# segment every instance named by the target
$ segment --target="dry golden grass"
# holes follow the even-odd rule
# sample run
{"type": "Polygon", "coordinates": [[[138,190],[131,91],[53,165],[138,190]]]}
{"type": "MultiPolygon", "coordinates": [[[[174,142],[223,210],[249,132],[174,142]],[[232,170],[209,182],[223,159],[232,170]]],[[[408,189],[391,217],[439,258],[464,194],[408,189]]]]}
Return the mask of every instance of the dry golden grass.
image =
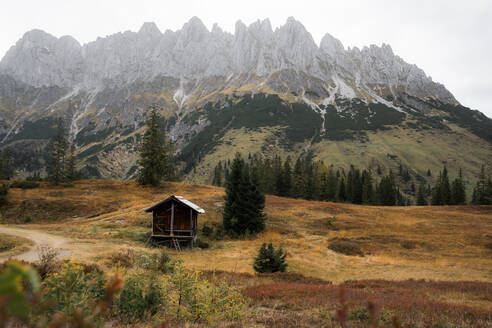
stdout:
{"type": "Polygon", "coordinates": [[[27,250],[32,243],[31,241],[25,238],[0,233],[0,255],[3,257],[7,257],[16,255],[27,250]]]}
{"type": "MultiPolygon", "coordinates": [[[[288,253],[289,270],[336,282],[360,279],[387,279],[392,280],[415,279],[492,281],[492,250],[486,247],[492,237],[492,207],[480,206],[410,207],[377,207],[299,200],[267,196],[266,211],[268,218],[266,231],[254,238],[239,240],[207,241],[212,247],[204,250],[196,249],[173,255],[183,259],[187,266],[200,270],[219,270],[252,273],[252,261],[262,242],[281,244],[288,253]],[[327,247],[333,238],[347,238],[360,244],[365,256],[348,256],[333,252],[327,247]],[[326,223],[327,218],[336,218],[332,227],[326,223]]],[[[142,187],[131,181],[99,181],[78,181],[73,188],[57,187],[44,184],[39,189],[25,190],[12,189],[10,197],[10,205],[2,211],[6,221],[21,223],[24,216],[29,215],[34,221],[28,226],[84,240],[104,241],[104,247],[97,252],[99,257],[106,249],[109,254],[120,248],[122,243],[134,247],[143,248],[146,234],[150,229],[150,215],[143,212],[146,207],[172,194],[182,195],[206,209],[206,213],[199,217],[199,226],[220,224],[224,193],[222,188],[210,186],[179,183],[168,183],[159,188],[142,187]]],[[[89,253],[87,259],[95,254],[89,253]]]]}
{"type": "MultiPolygon", "coordinates": [[[[411,207],[376,207],[300,200],[267,196],[266,212],[268,217],[266,231],[254,237],[237,240],[211,240],[200,234],[199,238],[210,244],[210,248],[168,252],[173,259],[181,258],[186,266],[202,271],[207,276],[226,280],[238,286],[250,300],[254,315],[247,321],[246,326],[272,327],[330,326],[334,312],[338,307],[338,286],[328,284],[319,279],[331,281],[337,284],[345,281],[351,311],[358,309],[372,297],[389,313],[397,314],[404,322],[420,326],[434,325],[447,318],[459,326],[482,327],[490,323],[492,269],[492,207],[481,206],[411,207]],[[288,251],[288,275],[253,275],[252,263],[262,242],[273,242],[288,251]],[[328,246],[332,240],[348,239],[359,244],[364,256],[348,256],[331,251],[328,246]]],[[[172,194],[182,195],[204,208],[207,212],[199,217],[199,225],[218,226],[221,222],[224,190],[218,187],[169,182],[158,188],[142,187],[132,181],[98,181],[78,181],[74,187],[56,187],[43,183],[40,188],[28,190],[11,189],[8,205],[1,210],[4,223],[23,223],[26,216],[32,218],[32,223],[19,225],[27,229],[42,230],[71,239],[71,255],[78,261],[97,265],[108,271],[118,270],[123,276],[134,269],[114,265],[114,259],[130,250],[136,254],[155,253],[160,251],[146,247],[145,243],[150,227],[151,216],[144,209],[172,194]]]]}

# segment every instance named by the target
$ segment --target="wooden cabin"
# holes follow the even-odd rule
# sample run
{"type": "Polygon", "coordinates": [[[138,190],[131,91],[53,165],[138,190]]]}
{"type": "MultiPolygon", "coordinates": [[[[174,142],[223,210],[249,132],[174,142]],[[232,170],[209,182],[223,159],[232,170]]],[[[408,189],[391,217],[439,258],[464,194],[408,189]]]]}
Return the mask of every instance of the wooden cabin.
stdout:
{"type": "Polygon", "coordinates": [[[198,214],[204,214],[205,210],[181,196],[173,195],[145,210],[145,212],[153,212],[151,242],[158,244],[168,244],[177,248],[182,244],[188,244],[192,247],[197,237],[197,220],[198,214]]]}

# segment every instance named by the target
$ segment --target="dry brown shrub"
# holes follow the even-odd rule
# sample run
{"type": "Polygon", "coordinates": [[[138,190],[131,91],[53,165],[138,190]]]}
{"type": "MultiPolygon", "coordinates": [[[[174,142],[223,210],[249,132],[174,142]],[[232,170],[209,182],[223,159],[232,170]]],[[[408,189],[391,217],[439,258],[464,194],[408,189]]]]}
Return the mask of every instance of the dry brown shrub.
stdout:
{"type": "Polygon", "coordinates": [[[132,249],[128,248],[128,249],[118,251],[118,252],[112,254],[110,259],[113,265],[117,265],[128,268],[132,268],[135,264],[135,253],[132,249]]]}
{"type": "Polygon", "coordinates": [[[47,275],[56,271],[59,265],[59,263],[56,258],[57,258],[59,254],[59,250],[48,246],[40,246],[36,248],[39,261],[37,268],[40,275],[43,280],[47,275]]]}
{"type": "Polygon", "coordinates": [[[342,239],[335,239],[331,241],[328,247],[330,249],[338,253],[340,253],[346,255],[357,255],[362,256],[364,255],[360,247],[360,244],[353,240],[352,240],[344,238],[342,239]]]}
{"type": "Polygon", "coordinates": [[[401,246],[406,249],[410,249],[409,250],[416,248],[417,244],[415,241],[407,240],[405,240],[401,242],[401,246]]]}

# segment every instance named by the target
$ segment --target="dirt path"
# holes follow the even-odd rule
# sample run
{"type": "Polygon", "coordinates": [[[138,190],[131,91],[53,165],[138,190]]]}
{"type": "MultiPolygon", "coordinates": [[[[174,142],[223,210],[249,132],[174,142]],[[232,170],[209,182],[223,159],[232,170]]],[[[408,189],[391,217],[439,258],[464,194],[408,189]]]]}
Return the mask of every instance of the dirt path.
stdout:
{"type": "Polygon", "coordinates": [[[38,251],[38,247],[43,246],[47,246],[56,249],[59,253],[58,258],[64,259],[69,258],[77,260],[88,260],[92,261],[101,256],[107,256],[107,254],[128,248],[142,250],[145,248],[123,242],[119,242],[96,239],[79,239],[61,236],[45,232],[41,230],[31,229],[27,226],[17,225],[0,225],[0,234],[5,234],[22,237],[30,240],[34,243],[27,251],[21,252],[7,252],[4,254],[0,254],[0,263],[4,262],[10,258],[15,259],[24,260],[30,262],[39,261],[38,251]]]}
{"type": "Polygon", "coordinates": [[[60,252],[60,257],[70,257],[71,254],[74,247],[74,243],[65,238],[36,230],[30,230],[21,228],[14,226],[6,226],[0,225],[0,233],[8,234],[9,235],[22,237],[31,240],[34,244],[25,252],[12,256],[8,254],[4,255],[0,255],[0,262],[3,262],[11,257],[16,259],[28,261],[34,261],[38,260],[38,253],[37,248],[41,246],[47,246],[56,249],[60,252]]]}
{"type": "Polygon", "coordinates": [[[11,258],[28,261],[30,262],[38,260],[38,247],[43,246],[47,246],[58,250],[59,254],[59,258],[78,258],[87,257],[88,254],[95,253],[99,249],[104,247],[104,243],[98,244],[88,241],[83,241],[75,240],[51,234],[37,230],[26,229],[19,226],[10,226],[0,225],[0,233],[22,237],[30,240],[34,243],[28,250],[22,253],[14,255],[7,253],[4,255],[0,255],[0,263],[1,263],[11,258]]]}

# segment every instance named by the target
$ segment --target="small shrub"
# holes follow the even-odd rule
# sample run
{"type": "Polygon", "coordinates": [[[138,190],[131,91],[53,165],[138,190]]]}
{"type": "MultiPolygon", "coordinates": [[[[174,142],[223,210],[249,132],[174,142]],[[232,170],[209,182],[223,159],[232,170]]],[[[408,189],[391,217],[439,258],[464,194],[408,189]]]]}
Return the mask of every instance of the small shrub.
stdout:
{"type": "Polygon", "coordinates": [[[41,185],[37,182],[33,181],[18,181],[10,184],[10,188],[15,188],[28,189],[32,189],[37,188],[41,185]]]}
{"type": "Polygon", "coordinates": [[[32,175],[25,178],[27,179],[24,180],[29,181],[43,181],[43,179],[41,178],[39,173],[36,173],[32,175]]]}
{"type": "Polygon", "coordinates": [[[408,240],[405,240],[401,242],[401,246],[406,249],[410,250],[416,248],[417,244],[416,242],[408,240]]]}
{"type": "Polygon", "coordinates": [[[122,322],[131,323],[145,319],[155,315],[158,311],[163,299],[163,292],[160,284],[160,280],[156,277],[149,278],[140,275],[131,277],[126,280],[119,296],[115,302],[114,307],[114,311],[116,315],[122,322]]]}
{"type": "Polygon", "coordinates": [[[33,220],[31,216],[27,215],[23,218],[23,222],[26,223],[31,223],[33,220]]]}
{"type": "Polygon", "coordinates": [[[369,313],[367,309],[368,308],[358,308],[350,313],[348,317],[349,320],[363,322],[368,322],[369,320],[369,313]]]}
{"type": "Polygon", "coordinates": [[[209,237],[213,234],[214,230],[213,227],[211,227],[206,224],[202,227],[202,232],[204,236],[209,237]]]}
{"type": "Polygon", "coordinates": [[[263,243],[255,260],[254,265],[254,270],[257,272],[262,273],[285,272],[287,265],[285,261],[287,254],[283,251],[281,246],[276,250],[272,244],[272,243],[267,244],[263,243]]]}
{"type": "Polygon", "coordinates": [[[77,311],[81,312],[85,315],[89,314],[91,310],[91,305],[104,298],[105,292],[105,285],[106,281],[103,274],[96,271],[86,273],[83,266],[70,262],[66,262],[60,272],[48,274],[43,283],[43,292],[42,303],[49,305],[47,314],[50,315],[60,312],[70,316],[77,311]]]}
{"type": "Polygon", "coordinates": [[[70,262],[66,264],[60,272],[55,274],[50,274],[42,285],[36,271],[29,266],[16,262],[4,264],[0,270],[0,327],[103,327],[107,326],[103,321],[111,305],[115,295],[120,289],[123,281],[116,276],[109,280],[105,288],[104,275],[96,270],[91,270],[89,275],[83,267],[70,262]],[[74,302],[78,302],[79,307],[75,308],[74,302]]]}
{"type": "Polygon", "coordinates": [[[133,250],[129,248],[128,249],[120,251],[111,255],[111,263],[114,265],[118,265],[123,267],[130,268],[134,266],[135,262],[135,254],[133,250]]]}
{"type": "Polygon", "coordinates": [[[363,253],[358,243],[352,240],[346,239],[336,239],[331,241],[328,247],[330,249],[338,253],[344,254],[347,255],[356,255],[363,256],[363,253]]]}
{"type": "Polygon", "coordinates": [[[215,240],[219,241],[224,239],[225,231],[222,225],[219,225],[216,230],[215,236],[215,240]]]}
{"type": "Polygon", "coordinates": [[[178,321],[190,321],[194,323],[206,323],[214,327],[218,322],[228,321],[236,321],[241,319],[245,314],[245,303],[241,292],[234,288],[222,282],[212,283],[202,278],[198,272],[185,269],[179,261],[175,266],[175,271],[170,277],[168,289],[169,292],[168,297],[169,303],[167,307],[169,315],[178,321]]]}
{"type": "Polygon", "coordinates": [[[172,273],[174,270],[174,264],[176,264],[172,261],[170,257],[165,251],[161,251],[159,255],[158,262],[158,270],[162,272],[163,273],[172,273]]]}
{"type": "Polygon", "coordinates": [[[337,220],[336,216],[332,216],[324,219],[324,223],[328,229],[333,230],[340,230],[336,227],[335,223],[336,225],[337,220]]]}
{"type": "Polygon", "coordinates": [[[59,264],[56,260],[59,254],[59,250],[46,246],[41,246],[37,248],[37,253],[39,261],[38,272],[43,280],[48,274],[55,272],[59,264]]]}
{"type": "Polygon", "coordinates": [[[1,312],[0,319],[0,327],[9,327],[9,316],[23,320],[29,320],[30,306],[29,296],[39,289],[40,284],[39,277],[34,269],[15,262],[11,262],[6,265],[5,269],[0,271],[0,299],[2,302],[0,308],[1,312]]]}
{"type": "Polygon", "coordinates": [[[139,242],[146,243],[148,242],[150,237],[151,237],[152,232],[148,231],[148,232],[140,234],[138,240],[139,242]]]}

